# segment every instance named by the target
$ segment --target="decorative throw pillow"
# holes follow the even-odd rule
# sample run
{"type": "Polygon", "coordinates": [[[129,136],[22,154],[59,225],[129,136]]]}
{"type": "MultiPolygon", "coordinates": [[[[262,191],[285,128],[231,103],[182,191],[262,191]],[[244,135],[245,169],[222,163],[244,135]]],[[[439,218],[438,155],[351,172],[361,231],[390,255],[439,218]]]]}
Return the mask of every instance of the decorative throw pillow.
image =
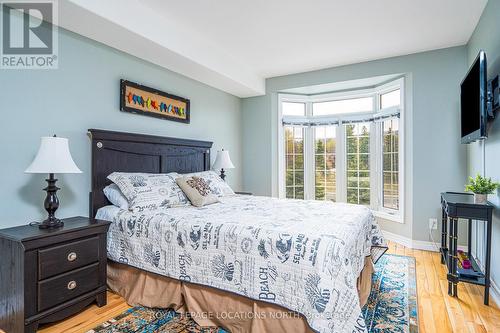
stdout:
{"type": "Polygon", "coordinates": [[[220,177],[215,171],[204,171],[202,172],[192,173],[183,175],[181,176],[190,177],[198,177],[203,179],[208,185],[211,191],[211,193],[219,197],[229,196],[235,194],[229,185],[223,180],[220,177]]]}
{"type": "Polygon", "coordinates": [[[106,177],[117,185],[129,203],[129,210],[136,212],[140,212],[160,208],[168,208],[189,205],[189,201],[177,184],[175,180],[176,174],[160,174],[138,173],[131,173],[115,172],[106,177]]]}
{"type": "Polygon", "coordinates": [[[127,199],[116,184],[112,183],[104,188],[103,191],[108,200],[115,206],[116,206],[122,209],[127,210],[129,209],[129,205],[127,199]]]}
{"type": "Polygon", "coordinates": [[[203,178],[194,176],[190,177],[185,177],[177,178],[176,181],[179,186],[194,206],[199,207],[215,203],[219,201],[217,196],[211,193],[211,190],[208,184],[203,178]]]}

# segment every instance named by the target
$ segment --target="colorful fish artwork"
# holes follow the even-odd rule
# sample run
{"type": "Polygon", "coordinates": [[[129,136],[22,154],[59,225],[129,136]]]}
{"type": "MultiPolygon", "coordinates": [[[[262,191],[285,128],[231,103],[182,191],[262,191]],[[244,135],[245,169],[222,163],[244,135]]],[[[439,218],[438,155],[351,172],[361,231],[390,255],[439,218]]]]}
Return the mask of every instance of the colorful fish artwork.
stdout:
{"type": "Polygon", "coordinates": [[[125,80],[121,80],[120,105],[120,109],[123,111],[159,117],[186,123],[190,123],[190,114],[189,110],[190,106],[190,101],[182,97],[175,96],[171,94],[150,88],[125,80]]]}
{"type": "Polygon", "coordinates": [[[146,100],[143,96],[132,94],[130,91],[127,98],[129,104],[136,104],[140,105],[149,109],[152,108],[161,112],[165,112],[179,116],[185,116],[185,109],[181,107],[175,106],[154,100],[149,97],[146,100]]]}
{"type": "Polygon", "coordinates": [[[146,100],[143,96],[132,94],[130,91],[127,98],[129,104],[136,104],[140,105],[149,109],[152,108],[161,112],[164,112],[183,117],[185,116],[185,108],[172,105],[173,104],[168,104],[154,100],[149,97],[146,100]]]}

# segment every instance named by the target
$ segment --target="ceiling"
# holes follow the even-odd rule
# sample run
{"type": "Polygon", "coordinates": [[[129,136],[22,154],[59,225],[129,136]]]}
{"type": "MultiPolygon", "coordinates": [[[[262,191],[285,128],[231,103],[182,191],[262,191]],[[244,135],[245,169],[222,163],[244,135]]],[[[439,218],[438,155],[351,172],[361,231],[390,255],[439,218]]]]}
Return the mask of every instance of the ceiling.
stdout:
{"type": "Polygon", "coordinates": [[[219,0],[215,1],[197,0],[68,0],[60,3],[59,25],[66,28],[240,97],[259,95],[265,93],[265,78],[413,53],[465,44],[469,39],[488,0],[317,0],[313,1],[295,0],[219,0]]]}

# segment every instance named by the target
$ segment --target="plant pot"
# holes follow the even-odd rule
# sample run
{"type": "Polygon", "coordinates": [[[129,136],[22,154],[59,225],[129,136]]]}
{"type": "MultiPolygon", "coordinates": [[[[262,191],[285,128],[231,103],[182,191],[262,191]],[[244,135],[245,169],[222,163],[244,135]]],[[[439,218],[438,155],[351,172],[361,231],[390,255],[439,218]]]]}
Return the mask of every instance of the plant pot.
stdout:
{"type": "Polygon", "coordinates": [[[482,194],[474,193],[474,202],[477,204],[485,204],[487,201],[487,194],[482,194]]]}

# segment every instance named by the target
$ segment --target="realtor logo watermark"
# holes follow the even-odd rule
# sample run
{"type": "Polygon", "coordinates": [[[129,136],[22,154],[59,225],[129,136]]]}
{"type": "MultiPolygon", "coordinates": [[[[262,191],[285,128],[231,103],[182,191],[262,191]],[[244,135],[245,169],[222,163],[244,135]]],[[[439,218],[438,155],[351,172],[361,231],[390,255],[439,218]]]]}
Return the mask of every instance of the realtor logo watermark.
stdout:
{"type": "Polygon", "coordinates": [[[42,1],[14,1],[0,1],[1,11],[1,30],[0,69],[55,69],[58,67],[57,2],[48,0],[42,1]]]}

